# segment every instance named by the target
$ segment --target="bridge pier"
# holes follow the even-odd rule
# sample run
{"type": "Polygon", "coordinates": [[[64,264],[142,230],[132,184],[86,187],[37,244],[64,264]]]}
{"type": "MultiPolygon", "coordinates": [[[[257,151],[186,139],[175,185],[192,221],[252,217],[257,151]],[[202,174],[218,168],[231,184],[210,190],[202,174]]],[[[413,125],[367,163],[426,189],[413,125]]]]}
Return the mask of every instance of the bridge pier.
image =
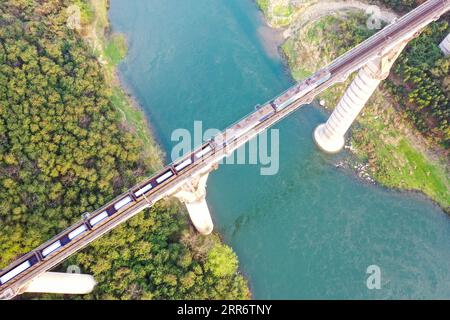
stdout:
{"type": "Polygon", "coordinates": [[[387,53],[369,62],[360,69],[357,75],[346,91],[326,123],[319,125],[314,132],[314,139],[319,148],[328,153],[334,153],[338,152],[344,147],[345,141],[345,134],[380,83],[383,80],[389,75],[389,71],[395,61],[407,43],[407,40],[387,53]]]}
{"type": "Polygon", "coordinates": [[[93,276],[84,274],[68,273],[45,272],[40,275],[28,283],[21,289],[19,294],[26,293],[43,293],[66,294],[88,294],[94,289],[96,282],[93,276]]]}
{"type": "Polygon", "coordinates": [[[439,46],[442,51],[446,57],[447,56],[450,55],[450,34],[448,34],[443,40],[440,44],[439,46]]]}
{"type": "Polygon", "coordinates": [[[213,224],[209,209],[206,200],[206,184],[209,173],[206,173],[195,179],[186,183],[178,190],[173,195],[185,204],[192,222],[198,232],[204,235],[209,235],[213,230],[213,224]]]}

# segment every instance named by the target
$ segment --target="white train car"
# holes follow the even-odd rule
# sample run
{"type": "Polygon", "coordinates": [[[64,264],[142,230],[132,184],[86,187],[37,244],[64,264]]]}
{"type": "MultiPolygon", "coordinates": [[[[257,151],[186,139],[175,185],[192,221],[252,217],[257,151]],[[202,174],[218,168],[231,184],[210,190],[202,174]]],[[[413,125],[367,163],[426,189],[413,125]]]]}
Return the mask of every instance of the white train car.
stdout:
{"type": "Polygon", "coordinates": [[[322,69],[311,77],[303,81],[292,87],[279,96],[271,103],[274,108],[279,111],[288,106],[307,93],[317,87],[321,84],[330,79],[331,75],[328,69],[322,69]]]}
{"type": "Polygon", "coordinates": [[[259,124],[269,119],[273,115],[275,114],[275,110],[269,103],[261,107],[257,106],[256,111],[229,127],[223,132],[215,136],[213,139],[214,144],[218,147],[224,147],[235,141],[239,138],[250,132],[253,129],[259,124]]]}

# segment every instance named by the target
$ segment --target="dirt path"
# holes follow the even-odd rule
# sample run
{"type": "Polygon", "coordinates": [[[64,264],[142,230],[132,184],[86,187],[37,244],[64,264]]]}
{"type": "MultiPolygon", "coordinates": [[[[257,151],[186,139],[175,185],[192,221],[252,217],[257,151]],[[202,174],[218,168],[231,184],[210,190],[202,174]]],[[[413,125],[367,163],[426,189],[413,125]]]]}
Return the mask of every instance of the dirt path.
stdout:
{"type": "Polygon", "coordinates": [[[393,11],[379,6],[372,5],[359,1],[352,0],[348,1],[328,1],[324,0],[312,5],[307,8],[303,11],[299,12],[288,29],[284,31],[284,37],[287,38],[294,34],[308,23],[315,21],[325,16],[335,14],[341,11],[360,10],[367,12],[374,12],[375,16],[382,21],[388,23],[389,23],[399,16],[393,11]],[[378,9],[373,10],[376,6],[378,9]]]}

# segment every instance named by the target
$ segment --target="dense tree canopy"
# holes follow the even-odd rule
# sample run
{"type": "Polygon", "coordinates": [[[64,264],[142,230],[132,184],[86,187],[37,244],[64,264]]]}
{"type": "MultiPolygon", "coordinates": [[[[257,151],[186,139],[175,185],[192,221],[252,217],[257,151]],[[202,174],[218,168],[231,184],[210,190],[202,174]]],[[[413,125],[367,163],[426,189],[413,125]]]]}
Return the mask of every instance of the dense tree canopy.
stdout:
{"type": "MultiPolygon", "coordinates": [[[[428,138],[448,150],[450,144],[450,57],[444,57],[438,45],[450,32],[450,14],[445,14],[440,20],[429,25],[418,38],[411,41],[396,63],[390,78],[387,82],[387,87],[391,92],[412,123],[428,138]]],[[[424,2],[423,0],[378,0],[382,3],[400,12],[408,11],[424,2]]]]}
{"type": "MultiPolygon", "coordinates": [[[[67,27],[66,7],[73,2],[66,0],[33,1],[28,0],[1,0],[0,5],[0,225],[0,268],[50,238],[78,219],[84,212],[94,210],[134,184],[138,178],[151,169],[141,153],[142,142],[120,123],[119,114],[111,103],[111,91],[103,76],[102,68],[80,37],[67,27]]],[[[199,237],[191,232],[177,205],[164,203],[139,215],[71,259],[70,263],[78,263],[85,272],[93,273],[99,283],[96,291],[87,298],[108,298],[129,299],[152,298],[247,298],[249,293],[243,278],[235,272],[222,275],[211,272],[205,267],[206,253],[193,255],[195,249],[182,241],[181,236],[193,238],[199,237]]],[[[218,243],[217,239],[204,248],[205,252],[218,243]]]]}
{"type": "Polygon", "coordinates": [[[450,31],[448,20],[444,19],[429,25],[417,39],[412,40],[398,60],[396,64],[388,85],[397,101],[418,129],[424,134],[447,149],[450,147],[450,57],[444,57],[438,45],[450,31]],[[401,79],[399,82],[395,76],[401,79]]]}
{"type": "Polygon", "coordinates": [[[86,51],[80,39],[69,33],[65,26],[65,16],[59,14],[59,1],[54,1],[42,6],[33,6],[30,1],[10,1],[0,3],[1,24],[0,33],[0,184],[2,188],[0,195],[0,215],[2,224],[0,249],[3,253],[0,258],[0,264],[4,264],[15,256],[33,247],[65,227],[84,212],[95,208],[134,182],[135,173],[142,172],[143,164],[140,158],[139,143],[131,134],[120,129],[116,114],[108,100],[108,91],[96,60],[86,55],[86,51]]]}

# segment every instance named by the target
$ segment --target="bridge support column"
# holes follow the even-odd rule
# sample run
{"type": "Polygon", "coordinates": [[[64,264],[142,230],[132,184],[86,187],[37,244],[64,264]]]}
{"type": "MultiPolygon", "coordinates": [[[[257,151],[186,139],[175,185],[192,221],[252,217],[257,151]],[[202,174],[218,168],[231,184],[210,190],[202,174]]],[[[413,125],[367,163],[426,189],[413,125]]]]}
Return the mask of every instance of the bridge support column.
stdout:
{"type": "Polygon", "coordinates": [[[450,55],[450,34],[448,34],[440,44],[439,46],[442,51],[446,57],[447,56],[450,55]]]}
{"type": "Polygon", "coordinates": [[[206,200],[206,184],[209,173],[207,173],[187,183],[173,195],[186,205],[191,221],[199,233],[206,235],[210,234],[213,230],[213,224],[209,209],[206,200]]]}
{"type": "Polygon", "coordinates": [[[378,58],[369,62],[359,70],[357,75],[343,96],[327,122],[318,126],[314,132],[314,139],[317,145],[324,151],[330,153],[334,153],[338,152],[344,147],[345,141],[345,134],[380,83],[384,79],[389,75],[389,71],[396,59],[403,49],[407,42],[405,42],[378,58]]]}
{"type": "Polygon", "coordinates": [[[67,273],[45,272],[35,278],[22,288],[20,293],[43,293],[66,294],[88,294],[94,289],[96,282],[93,276],[84,274],[67,273]]]}

